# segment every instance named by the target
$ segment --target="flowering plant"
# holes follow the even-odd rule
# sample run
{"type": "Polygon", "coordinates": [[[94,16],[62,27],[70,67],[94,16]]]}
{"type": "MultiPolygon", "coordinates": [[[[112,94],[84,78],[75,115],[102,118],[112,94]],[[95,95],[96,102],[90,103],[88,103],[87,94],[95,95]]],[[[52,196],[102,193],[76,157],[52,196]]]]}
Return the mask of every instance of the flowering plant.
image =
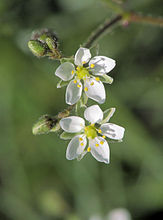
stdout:
{"type": "MultiPolygon", "coordinates": [[[[65,99],[66,103],[69,105],[68,108],[62,111],[55,116],[46,115],[41,117],[33,127],[33,134],[43,134],[51,132],[62,132],[59,137],[66,140],[70,139],[66,152],[66,159],[71,160],[76,159],[80,160],[89,151],[96,160],[108,164],[110,160],[110,151],[108,142],[111,140],[122,141],[125,129],[118,125],[110,123],[109,121],[115,111],[115,108],[110,108],[103,112],[99,106],[97,105],[88,106],[87,103],[89,98],[101,105],[106,101],[106,92],[103,83],[112,84],[113,78],[107,75],[116,65],[115,60],[112,59],[105,56],[99,56],[97,55],[92,58],[91,57],[90,47],[96,35],[89,39],[85,46],[79,48],[73,57],[64,57],[59,50],[57,38],[54,33],[46,29],[34,35],[32,39],[27,43],[32,52],[38,57],[43,57],[47,56],[51,59],[59,60],[60,64],[54,74],[61,79],[57,85],[57,89],[67,85],[65,99]],[[81,112],[78,112],[84,108],[84,117],[86,121],[81,117],[81,112]],[[75,112],[72,116],[72,112],[75,108],[75,112]]],[[[118,17],[109,24],[110,25],[122,18],[118,17]]]]}

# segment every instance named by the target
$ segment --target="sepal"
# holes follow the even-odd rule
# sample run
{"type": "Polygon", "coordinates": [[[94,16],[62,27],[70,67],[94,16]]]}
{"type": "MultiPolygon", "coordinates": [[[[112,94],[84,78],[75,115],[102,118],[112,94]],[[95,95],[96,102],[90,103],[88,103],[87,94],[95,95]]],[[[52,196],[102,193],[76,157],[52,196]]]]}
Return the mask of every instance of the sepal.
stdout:
{"type": "Polygon", "coordinates": [[[112,108],[105,110],[103,114],[104,114],[103,118],[105,118],[99,123],[102,124],[107,123],[113,115],[116,109],[115,108],[112,108]]]}
{"type": "Polygon", "coordinates": [[[68,85],[69,81],[64,81],[60,80],[57,84],[57,88],[61,88],[67,85],[68,85]]]}
{"type": "Polygon", "coordinates": [[[73,133],[63,132],[60,136],[61,139],[65,140],[69,140],[76,136],[77,135],[79,135],[79,133],[73,133]]]}
{"type": "Polygon", "coordinates": [[[99,75],[100,81],[101,81],[108,84],[112,84],[113,82],[113,78],[105,74],[104,74],[100,76],[99,75]]]}

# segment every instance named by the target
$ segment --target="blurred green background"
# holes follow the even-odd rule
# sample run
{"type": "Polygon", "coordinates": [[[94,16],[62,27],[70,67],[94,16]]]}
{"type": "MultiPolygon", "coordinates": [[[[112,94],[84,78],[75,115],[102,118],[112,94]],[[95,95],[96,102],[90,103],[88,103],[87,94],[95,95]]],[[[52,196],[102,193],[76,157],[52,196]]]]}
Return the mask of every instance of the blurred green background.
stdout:
{"type": "MultiPolygon", "coordinates": [[[[31,129],[36,120],[42,115],[47,113],[54,115],[66,107],[64,99],[65,89],[56,89],[58,78],[53,75],[59,63],[45,58],[41,59],[34,57],[27,47],[27,43],[33,30],[44,28],[52,28],[57,34],[60,40],[60,47],[64,54],[68,56],[75,53],[80,44],[84,42],[92,31],[107,18],[115,17],[115,12],[111,7],[110,3],[118,1],[96,0],[1,0],[0,7],[0,126],[0,220],[79,220],[96,219],[90,216],[98,215],[105,220],[107,213],[116,208],[126,208],[131,214],[133,220],[163,219],[163,147],[162,143],[163,123],[163,83],[162,79],[163,65],[163,31],[160,27],[142,24],[131,24],[126,27],[119,25],[107,34],[99,41],[100,49],[99,54],[114,58],[117,62],[116,68],[110,73],[115,83],[105,86],[107,93],[107,102],[100,107],[104,109],[115,106],[117,110],[111,121],[126,128],[125,137],[123,143],[110,143],[111,163],[107,165],[97,162],[89,153],[79,162],[66,160],[65,155],[67,143],[54,134],[36,136],[32,135],[31,129]]],[[[161,16],[163,9],[162,0],[123,1],[124,9],[154,16],[161,16]]]]}

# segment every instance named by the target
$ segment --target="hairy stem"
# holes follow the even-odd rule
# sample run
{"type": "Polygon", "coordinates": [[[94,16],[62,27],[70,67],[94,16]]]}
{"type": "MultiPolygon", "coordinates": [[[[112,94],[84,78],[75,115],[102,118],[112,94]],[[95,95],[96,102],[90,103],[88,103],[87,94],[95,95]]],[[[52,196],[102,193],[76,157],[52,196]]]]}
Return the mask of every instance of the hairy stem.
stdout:
{"type": "Polygon", "coordinates": [[[110,28],[111,26],[115,24],[122,19],[122,15],[117,15],[114,19],[106,21],[105,24],[99,26],[90,36],[87,41],[83,46],[83,47],[90,48],[93,44],[96,41],[102,36],[104,32],[110,28]]]}

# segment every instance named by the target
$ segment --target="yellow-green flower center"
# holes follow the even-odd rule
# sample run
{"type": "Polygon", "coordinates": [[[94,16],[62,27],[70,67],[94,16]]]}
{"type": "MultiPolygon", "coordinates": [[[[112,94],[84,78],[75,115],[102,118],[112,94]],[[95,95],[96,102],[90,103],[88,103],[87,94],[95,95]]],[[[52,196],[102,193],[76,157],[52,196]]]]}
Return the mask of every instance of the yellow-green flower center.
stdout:
{"type": "Polygon", "coordinates": [[[95,139],[93,138],[97,137],[97,134],[96,129],[92,123],[91,125],[87,126],[86,126],[84,130],[85,134],[87,137],[88,138],[95,139]]]}
{"type": "Polygon", "coordinates": [[[76,69],[76,74],[79,80],[83,79],[84,80],[87,78],[85,77],[89,77],[89,73],[88,69],[82,66],[78,66],[76,69]]]}

